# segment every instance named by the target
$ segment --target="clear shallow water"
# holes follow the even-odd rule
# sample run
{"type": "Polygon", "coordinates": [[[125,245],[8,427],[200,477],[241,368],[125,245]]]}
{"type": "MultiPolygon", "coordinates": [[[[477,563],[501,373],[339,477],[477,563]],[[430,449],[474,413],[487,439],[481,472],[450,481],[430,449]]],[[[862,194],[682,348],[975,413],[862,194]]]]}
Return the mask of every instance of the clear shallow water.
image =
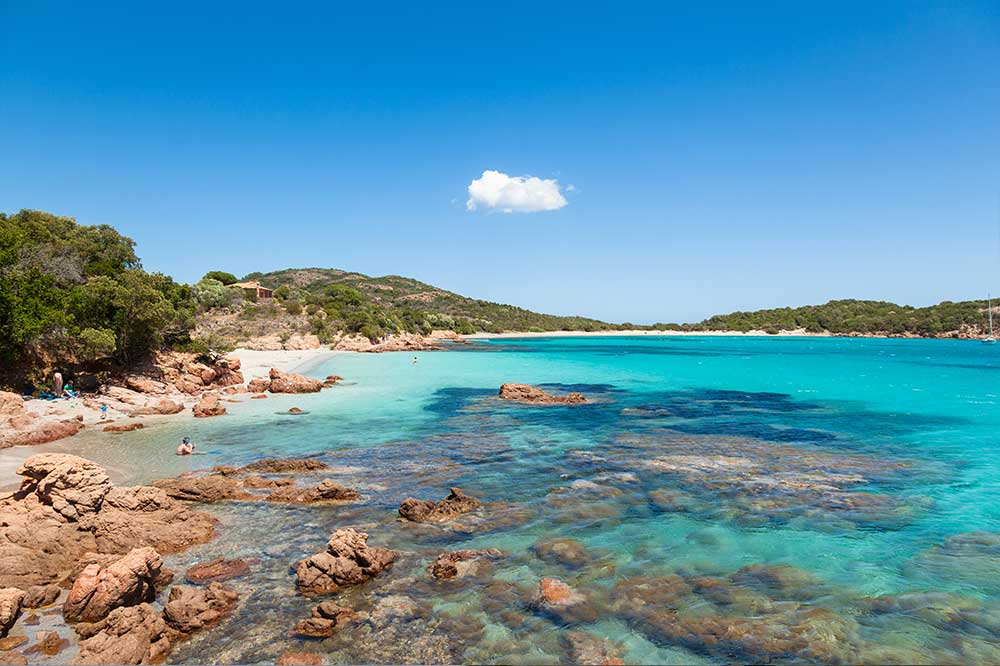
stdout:
{"type": "Polygon", "coordinates": [[[329,477],[363,491],[363,502],[343,507],[293,508],[241,503],[209,507],[223,522],[219,540],[171,560],[178,567],[219,554],[258,558],[253,575],[233,582],[243,595],[240,609],[225,625],[177,647],[172,661],[264,661],[292,648],[326,653],[329,662],[466,661],[512,663],[556,663],[570,659],[566,634],[575,629],[615,642],[609,650],[631,663],[827,662],[976,663],[1000,661],[1000,408],[1000,349],[959,341],[660,337],[656,338],[544,338],[490,341],[444,353],[401,354],[337,355],[308,374],[341,374],[347,381],[318,395],[275,397],[234,406],[226,418],[173,422],[116,437],[82,440],[83,453],[113,468],[123,481],[142,481],[221,463],[239,464],[266,456],[319,455],[339,469],[329,477]],[[289,564],[322,548],[331,530],[346,525],[364,526],[372,541],[403,553],[390,573],[337,598],[339,603],[367,610],[398,606],[405,596],[419,609],[383,627],[365,626],[319,643],[290,638],[287,631],[316,604],[295,594],[289,564]],[[407,495],[436,500],[456,485],[488,502],[481,515],[450,530],[399,523],[394,510],[407,495]],[[461,548],[500,548],[507,556],[467,581],[432,581],[424,568],[439,552],[461,548]],[[587,617],[558,617],[531,607],[530,598],[542,575],[563,579],[589,598],[587,617]],[[582,391],[592,405],[534,407],[504,403],[494,398],[499,384],[510,381],[548,385],[552,391],[582,391]],[[535,545],[553,538],[573,538],[584,550],[572,563],[554,561],[535,545]],[[172,456],[174,441],[190,433],[208,455],[185,459],[172,456]],[[294,404],[310,413],[295,417],[278,414],[294,404]]]}

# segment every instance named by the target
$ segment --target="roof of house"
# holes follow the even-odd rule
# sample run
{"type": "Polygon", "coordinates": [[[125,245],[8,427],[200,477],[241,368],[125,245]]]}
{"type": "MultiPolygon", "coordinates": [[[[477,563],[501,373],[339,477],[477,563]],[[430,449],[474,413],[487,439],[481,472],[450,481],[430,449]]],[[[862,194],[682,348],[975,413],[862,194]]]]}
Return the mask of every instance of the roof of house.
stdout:
{"type": "Polygon", "coordinates": [[[236,287],[246,289],[256,289],[260,288],[270,291],[270,289],[262,286],[259,282],[255,281],[250,281],[246,282],[240,282],[229,285],[236,287]]]}

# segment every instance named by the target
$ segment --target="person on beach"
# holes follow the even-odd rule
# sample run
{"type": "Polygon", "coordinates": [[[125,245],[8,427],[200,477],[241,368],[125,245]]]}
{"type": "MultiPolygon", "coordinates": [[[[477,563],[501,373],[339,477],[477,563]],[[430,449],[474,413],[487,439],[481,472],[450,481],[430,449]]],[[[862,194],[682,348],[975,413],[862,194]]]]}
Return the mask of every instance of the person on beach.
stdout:
{"type": "Polygon", "coordinates": [[[180,443],[177,448],[176,454],[180,456],[188,455],[192,455],[194,453],[195,445],[190,442],[190,437],[185,436],[180,443]]]}
{"type": "Polygon", "coordinates": [[[106,403],[102,403],[100,407],[101,415],[101,420],[105,420],[107,417],[108,407],[106,403]]]}

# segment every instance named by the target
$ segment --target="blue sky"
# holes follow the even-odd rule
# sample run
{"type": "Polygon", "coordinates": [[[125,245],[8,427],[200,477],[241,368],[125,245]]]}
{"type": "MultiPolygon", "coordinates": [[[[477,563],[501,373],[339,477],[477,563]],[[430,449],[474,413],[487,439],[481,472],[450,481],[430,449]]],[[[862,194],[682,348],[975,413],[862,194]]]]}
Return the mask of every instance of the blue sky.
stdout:
{"type": "Polygon", "coordinates": [[[768,3],[628,3],[574,4],[378,3],[368,10],[345,4],[168,3],[139,14],[136,3],[0,2],[0,211],[36,208],[114,226],[135,239],[145,266],[190,282],[212,268],[244,273],[299,266],[331,266],[375,274],[403,274],[468,295],[560,314],[585,314],[616,321],[687,321],[730,310],[824,302],[831,298],[875,298],[918,304],[1000,293],[1000,9],[996,2],[768,3]],[[468,185],[486,170],[555,181],[567,205],[539,212],[503,213],[483,205],[467,211],[468,185]]]}

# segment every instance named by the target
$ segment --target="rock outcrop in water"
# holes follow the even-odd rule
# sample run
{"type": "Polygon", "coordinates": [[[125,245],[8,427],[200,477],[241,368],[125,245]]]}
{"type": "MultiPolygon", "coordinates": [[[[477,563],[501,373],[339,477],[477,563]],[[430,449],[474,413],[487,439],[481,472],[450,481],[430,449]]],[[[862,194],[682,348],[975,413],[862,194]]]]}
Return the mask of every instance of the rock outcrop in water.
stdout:
{"type": "Polygon", "coordinates": [[[224,415],[227,411],[225,407],[221,403],[218,393],[204,393],[198,403],[195,404],[192,409],[195,418],[205,418],[224,415]]]}
{"type": "Polygon", "coordinates": [[[444,580],[463,577],[474,571],[479,563],[500,557],[501,553],[498,549],[480,550],[471,550],[467,549],[442,553],[428,566],[428,571],[435,579],[444,580]]]}
{"type": "Polygon", "coordinates": [[[161,576],[162,558],[152,547],[136,548],[122,558],[106,566],[95,564],[87,566],[75,581],[63,608],[63,615],[68,622],[96,622],[104,618],[115,608],[153,601],[156,596],[156,581],[161,576]]]}
{"type": "Polygon", "coordinates": [[[145,486],[114,488],[102,467],[85,459],[67,454],[45,453],[28,458],[17,471],[26,478],[18,490],[0,498],[0,584],[21,587],[59,582],[72,572],[85,553],[124,555],[136,547],[150,546],[162,553],[172,553],[209,540],[214,534],[215,520],[206,514],[194,511],[173,500],[161,489],[145,486]]]}
{"type": "Polygon", "coordinates": [[[368,535],[350,528],[337,529],[331,536],[325,550],[299,562],[296,567],[297,583],[299,591],[309,596],[336,592],[345,587],[360,584],[389,568],[397,555],[392,551],[385,548],[367,546],[368,535]]]}
{"type": "Polygon", "coordinates": [[[300,504],[311,504],[327,502],[338,502],[358,500],[361,495],[356,491],[336,483],[329,479],[325,479],[317,485],[306,488],[291,485],[287,485],[276,489],[265,499],[270,502],[282,502],[300,504]]]}
{"type": "Polygon", "coordinates": [[[359,618],[359,614],[352,609],[338,605],[330,601],[322,602],[312,610],[311,617],[297,623],[293,629],[293,634],[311,638],[321,638],[331,636],[338,628],[359,618]]]}
{"type": "Polygon", "coordinates": [[[76,662],[80,664],[145,664],[163,662],[171,648],[171,631],[161,615],[146,602],[135,606],[117,608],[101,621],[94,623],[81,623],[75,627],[80,640],[80,652],[76,662]]]}
{"type": "Polygon", "coordinates": [[[579,392],[573,392],[563,395],[556,395],[550,394],[537,387],[526,384],[506,383],[501,386],[498,395],[499,399],[532,404],[557,404],[570,405],[583,404],[588,402],[587,398],[579,392]]]}
{"type": "Polygon", "coordinates": [[[233,472],[237,474],[247,474],[251,473],[262,474],[289,474],[313,472],[328,469],[328,464],[313,458],[289,458],[285,459],[273,458],[265,458],[239,468],[233,472]]]}
{"type": "Polygon", "coordinates": [[[164,605],[163,617],[168,627],[181,634],[189,634],[215,626],[220,622],[235,608],[239,595],[235,590],[219,582],[212,582],[206,587],[176,585],[171,588],[168,602],[164,605]]]}
{"type": "Polygon", "coordinates": [[[313,486],[299,486],[290,478],[267,478],[259,474],[279,475],[300,474],[311,474],[328,468],[327,464],[314,459],[279,459],[269,458],[238,468],[223,466],[214,468],[203,474],[188,474],[173,478],[156,480],[152,485],[162,489],[173,498],[193,502],[213,502],[227,500],[264,500],[277,503],[312,504],[351,501],[359,499],[360,495],[357,491],[339,484],[330,479],[324,479],[313,486]],[[260,490],[271,490],[269,494],[259,494],[260,490]]]}
{"type": "Polygon", "coordinates": [[[451,488],[449,495],[443,499],[438,501],[421,500],[414,498],[408,498],[401,503],[398,512],[402,518],[415,522],[444,522],[474,510],[481,505],[480,500],[464,494],[459,488],[451,488]]]}
{"type": "Polygon", "coordinates": [[[221,474],[210,474],[205,476],[184,476],[167,479],[161,479],[153,481],[153,486],[161,489],[172,498],[186,501],[207,503],[225,500],[237,500],[254,499],[255,496],[245,491],[241,480],[221,474]]]}
{"type": "Polygon", "coordinates": [[[294,394],[319,392],[322,388],[322,381],[310,378],[297,374],[283,372],[275,368],[271,368],[269,372],[269,377],[270,381],[269,388],[270,392],[275,393],[289,393],[294,394]]]}

